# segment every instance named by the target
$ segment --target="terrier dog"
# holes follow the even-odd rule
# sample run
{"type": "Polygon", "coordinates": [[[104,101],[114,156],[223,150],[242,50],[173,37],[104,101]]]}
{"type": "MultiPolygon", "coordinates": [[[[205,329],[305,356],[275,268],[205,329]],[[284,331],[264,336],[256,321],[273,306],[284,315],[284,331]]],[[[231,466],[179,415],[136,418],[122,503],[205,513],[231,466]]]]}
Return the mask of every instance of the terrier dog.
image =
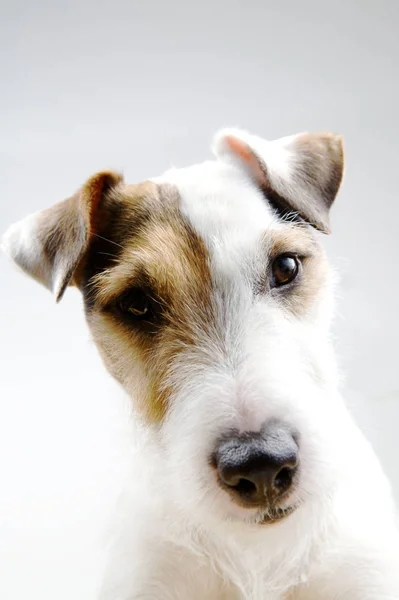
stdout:
{"type": "Polygon", "coordinates": [[[127,185],[120,174],[106,171],[92,176],[75,195],[9,228],[3,247],[23,270],[53,291],[58,302],[69,284],[82,291],[88,325],[108,370],[131,396],[138,422],[137,465],[128,515],[124,520],[125,538],[111,563],[101,598],[109,600],[399,600],[399,548],[396,515],[390,487],[372,449],[353,422],[339,394],[334,355],[328,335],[333,306],[332,275],[317,232],[329,233],[329,211],[338,191],[343,173],[342,138],[330,133],[305,133],[271,142],[235,129],[221,131],[214,140],[215,161],[175,170],[143,183],[127,185]]]}

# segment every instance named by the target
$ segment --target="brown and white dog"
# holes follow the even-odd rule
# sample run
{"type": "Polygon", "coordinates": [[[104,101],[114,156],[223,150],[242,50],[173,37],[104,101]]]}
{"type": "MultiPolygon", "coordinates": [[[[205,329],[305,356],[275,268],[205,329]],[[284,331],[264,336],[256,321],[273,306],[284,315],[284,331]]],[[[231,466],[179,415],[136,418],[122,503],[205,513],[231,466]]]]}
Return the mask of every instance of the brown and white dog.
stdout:
{"type": "Polygon", "coordinates": [[[269,142],[236,129],[218,133],[213,144],[216,160],[167,172],[161,177],[135,185],[125,184],[121,175],[106,171],[93,176],[74,196],[11,227],[4,240],[4,248],[21,268],[54,292],[58,301],[68,285],[76,285],[83,293],[87,322],[107,368],[131,396],[137,418],[139,437],[131,504],[123,527],[125,535],[113,558],[101,598],[109,600],[241,600],[399,600],[399,546],[395,512],[390,487],[372,450],[352,420],[338,392],[334,357],[328,334],[332,305],[331,274],[316,231],[329,232],[329,211],[340,186],[343,169],[342,141],[335,134],[304,134],[269,142]]]}

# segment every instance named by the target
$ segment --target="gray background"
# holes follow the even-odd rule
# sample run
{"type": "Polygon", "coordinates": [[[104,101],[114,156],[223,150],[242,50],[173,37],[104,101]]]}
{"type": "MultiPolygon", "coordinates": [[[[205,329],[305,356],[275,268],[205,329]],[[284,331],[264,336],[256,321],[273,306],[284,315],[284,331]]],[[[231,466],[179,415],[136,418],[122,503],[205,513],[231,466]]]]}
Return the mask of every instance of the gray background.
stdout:
{"type": "MultiPolygon", "coordinates": [[[[397,197],[399,3],[381,0],[242,2],[231,0],[198,3],[175,0],[152,2],[59,2],[2,0],[1,47],[0,231],[13,221],[68,196],[94,171],[107,167],[122,169],[131,183],[156,175],[172,164],[179,166],[208,158],[211,135],[221,126],[240,126],[270,139],[305,130],[335,130],[345,135],[347,166],[345,182],[333,213],[333,236],[324,241],[341,278],[335,335],[343,376],[343,390],[353,412],[375,447],[399,495],[398,451],[399,387],[396,344],[399,336],[397,263],[399,204],[397,197]]],[[[20,275],[1,256],[0,505],[0,595],[3,600],[31,599],[50,600],[91,600],[101,569],[102,526],[127,472],[128,409],[120,391],[104,372],[84,324],[79,293],[70,289],[58,307],[49,293],[20,275]]]]}

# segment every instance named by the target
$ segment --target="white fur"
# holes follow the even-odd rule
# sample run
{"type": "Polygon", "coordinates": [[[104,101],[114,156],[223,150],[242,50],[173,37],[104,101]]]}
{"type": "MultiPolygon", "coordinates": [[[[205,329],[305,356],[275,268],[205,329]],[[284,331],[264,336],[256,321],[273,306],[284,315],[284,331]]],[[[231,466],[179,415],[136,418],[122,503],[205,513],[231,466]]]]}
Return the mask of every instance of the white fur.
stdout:
{"type": "Polygon", "coordinates": [[[248,133],[242,130],[231,128],[233,129],[225,129],[216,134],[213,144],[213,150],[216,156],[226,161],[231,162],[237,166],[242,168],[242,161],[232,151],[226,142],[226,138],[233,137],[245,142],[267,165],[271,175],[280,177],[286,181],[293,177],[293,168],[295,165],[295,156],[294,145],[297,135],[284,137],[277,140],[269,141],[248,133]]]}
{"type": "Polygon", "coordinates": [[[30,272],[38,272],[38,276],[44,280],[49,281],[51,278],[51,266],[42,251],[42,245],[37,234],[37,213],[29,216],[15,224],[11,225],[2,239],[2,249],[17,265],[19,262],[18,256],[22,256],[26,265],[26,269],[30,272]]]}
{"type": "MultiPolygon", "coordinates": [[[[395,510],[388,482],[370,446],[353,422],[339,394],[334,356],[328,334],[332,304],[331,279],[316,297],[311,312],[301,317],[288,314],[270,293],[254,297],[251,282],[265,271],[267,233],[294,226],[280,221],[268,205],[246,167],[225,143],[226,134],[239,136],[266,162],[272,183],[280,180],[296,193],[307,193],[298,187],[294,137],[270,143],[234,130],[217,135],[214,147],[218,159],[188,168],[170,171],[157,180],[177,185],[181,201],[180,209],[207,246],[214,291],[212,299],[219,321],[219,337],[198,332],[198,345],[180,353],[171,367],[170,380],[176,392],[165,420],[158,428],[138,423],[132,481],[118,507],[109,566],[100,598],[104,600],[399,600],[399,544],[395,510]],[[236,506],[218,484],[208,459],[219,436],[230,429],[255,432],[270,418],[281,418],[300,433],[300,483],[291,495],[290,504],[299,506],[292,515],[272,525],[260,525],[263,514],[236,506]]],[[[27,269],[52,288],[54,275],[43,258],[32,221],[27,221],[22,230],[13,229],[6,244],[12,257],[22,253],[27,269]]]]}
{"type": "MultiPolygon", "coordinates": [[[[335,363],[327,332],[331,306],[331,287],[327,283],[308,318],[288,318],[277,303],[268,298],[253,299],[249,281],[264,268],[260,236],[269,230],[288,226],[280,223],[239,161],[226,158],[222,134],[215,143],[220,160],[166,173],[159,181],[166,181],[178,186],[183,213],[206,244],[211,260],[211,269],[216,291],[213,302],[217,305],[224,333],[223,339],[200,339],[197,348],[182,355],[174,365],[172,379],[178,390],[166,421],[159,430],[141,432],[141,474],[134,476],[134,492],[127,492],[125,518],[121,506],[118,512],[123,528],[101,598],[105,600],[161,599],[166,600],[388,600],[399,599],[399,548],[395,511],[388,482],[370,446],[354,424],[338,392],[335,363]],[[262,515],[236,506],[219,487],[207,460],[217,437],[232,428],[255,432],[270,417],[281,417],[301,433],[301,482],[290,501],[299,505],[297,511],[286,519],[269,527],[257,524],[262,515]]],[[[289,179],[290,169],[285,141],[271,160],[275,171],[289,179]]]]}
{"type": "Polygon", "coordinates": [[[10,226],[6,233],[2,238],[1,249],[24,271],[33,277],[39,282],[53,292],[57,298],[63,284],[63,278],[64,266],[61,261],[57,264],[56,268],[51,264],[43,248],[43,242],[40,236],[40,223],[41,217],[40,213],[33,213],[22,220],[10,226]]]}

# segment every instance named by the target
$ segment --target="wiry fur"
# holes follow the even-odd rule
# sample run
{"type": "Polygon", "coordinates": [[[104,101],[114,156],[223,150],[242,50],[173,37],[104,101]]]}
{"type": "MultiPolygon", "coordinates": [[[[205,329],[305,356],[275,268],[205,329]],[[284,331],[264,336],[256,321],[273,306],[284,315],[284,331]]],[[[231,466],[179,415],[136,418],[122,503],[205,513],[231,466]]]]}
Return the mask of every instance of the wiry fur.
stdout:
{"type": "MultiPolygon", "coordinates": [[[[110,222],[97,223],[97,235],[115,245],[113,257],[108,263],[98,262],[92,246],[76,266],[75,281],[85,294],[88,321],[108,368],[125,386],[137,406],[136,445],[132,483],[119,509],[112,554],[100,599],[105,600],[399,600],[399,545],[395,511],[389,485],[371,448],[353,422],[339,394],[334,357],[328,333],[332,308],[331,274],[315,232],[302,221],[316,219],[319,229],[328,229],[328,208],[334,199],[342,173],[342,148],[334,136],[289,138],[274,144],[232,131],[217,137],[216,150],[220,160],[169,172],[146,187],[146,194],[117,180],[108,196],[96,202],[110,222]],[[239,507],[219,486],[209,459],[216,440],[227,431],[259,431],[265,421],[279,417],[300,434],[300,477],[288,500],[297,510],[277,523],[264,525],[265,511],[239,507]],[[126,328],[108,310],[109,297],[139,277],[145,268],[146,277],[165,303],[163,324],[152,338],[126,328]],[[267,274],[274,256],[282,252],[295,252],[304,256],[300,282],[288,291],[269,288],[267,274]],[[285,201],[295,218],[281,214],[281,205],[270,205],[265,198],[269,188],[285,201]],[[302,196],[295,206],[295,192],[302,196]]],[[[15,259],[29,252],[29,241],[14,230],[8,244],[15,259]]],[[[35,265],[34,274],[40,273],[35,255],[22,263],[35,265]]],[[[35,253],[40,234],[34,233],[35,253]]]]}

